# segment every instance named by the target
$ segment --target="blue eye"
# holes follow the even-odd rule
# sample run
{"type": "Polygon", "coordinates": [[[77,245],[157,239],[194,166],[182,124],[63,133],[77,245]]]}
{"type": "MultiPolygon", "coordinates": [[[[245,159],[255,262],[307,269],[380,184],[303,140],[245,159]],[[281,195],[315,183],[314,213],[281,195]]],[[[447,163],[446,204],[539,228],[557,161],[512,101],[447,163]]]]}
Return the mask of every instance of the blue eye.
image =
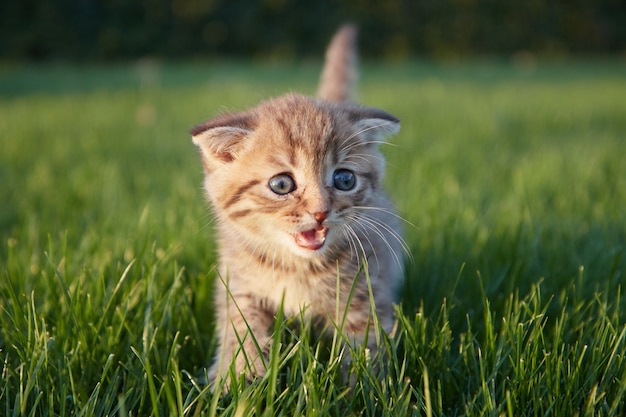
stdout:
{"type": "Polygon", "coordinates": [[[351,190],[355,187],[356,183],[356,178],[353,172],[349,170],[345,169],[339,169],[334,172],[333,177],[333,183],[334,187],[340,190],[345,191],[351,190]]]}
{"type": "Polygon", "coordinates": [[[277,195],[284,195],[292,192],[296,188],[294,179],[290,175],[286,174],[280,174],[271,178],[268,183],[269,188],[277,195]]]}

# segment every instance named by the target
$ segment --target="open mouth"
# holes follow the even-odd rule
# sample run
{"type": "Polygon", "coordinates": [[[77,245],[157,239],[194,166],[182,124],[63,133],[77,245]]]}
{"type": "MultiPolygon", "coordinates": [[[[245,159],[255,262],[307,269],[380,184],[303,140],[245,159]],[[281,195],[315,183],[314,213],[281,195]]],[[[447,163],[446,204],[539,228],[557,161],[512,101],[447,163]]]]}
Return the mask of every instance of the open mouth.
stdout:
{"type": "Polygon", "coordinates": [[[295,234],[295,241],[298,246],[305,249],[313,250],[317,250],[321,248],[324,244],[326,239],[328,228],[320,225],[313,229],[308,230],[295,234]]]}

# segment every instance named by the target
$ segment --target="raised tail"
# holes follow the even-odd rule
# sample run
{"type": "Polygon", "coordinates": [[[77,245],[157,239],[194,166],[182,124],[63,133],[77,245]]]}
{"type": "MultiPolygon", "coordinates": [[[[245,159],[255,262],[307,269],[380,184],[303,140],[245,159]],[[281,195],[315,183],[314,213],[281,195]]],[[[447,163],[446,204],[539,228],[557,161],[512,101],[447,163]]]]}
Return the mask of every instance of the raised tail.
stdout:
{"type": "Polygon", "coordinates": [[[324,99],[337,102],[348,101],[355,101],[354,92],[357,76],[357,29],[354,25],[348,24],[341,27],[333,37],[327,49],[326,54],[324,67],[322,71],[317,95],[324,99]]]}

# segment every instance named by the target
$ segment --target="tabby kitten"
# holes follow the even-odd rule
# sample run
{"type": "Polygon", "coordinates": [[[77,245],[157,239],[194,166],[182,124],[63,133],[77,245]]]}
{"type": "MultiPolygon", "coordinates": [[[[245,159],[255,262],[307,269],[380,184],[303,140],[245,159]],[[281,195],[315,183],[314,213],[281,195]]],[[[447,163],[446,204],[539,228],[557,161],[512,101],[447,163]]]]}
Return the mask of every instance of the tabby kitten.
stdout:
{"type": "Polygon", "coordinates": [[[286,316],[302,315],[307,319],[320,318],[339,324],[346,313],[344,330],[346,338],[354,343],[365,343],[374,351],[376,347],[367,278],[361,267],[367,267],[379,320],[386,331],[392,330],[394,296],[403,274],[401,231],[397,216],[382,189],[384,161],[378,147],[384,138],[399,131],[399,119],[381,110],[350,103],[351,86],[356,76],[356,29],[346,25],[335,35],[328,49],[317,98],[291,94],[266,101],[247,111],[223,114],[192,129],[193,141],[199,148],[205,174],[204,187],[215,216],[219,248],[219,276],[216,280],[216,315],[219,344],[217,357],[209,372],[209,378],[227,377],[232,359],[237,374],[245,373],[248,378],[264,375],[270,341],[269,328],[281,303],[286,316]]]}

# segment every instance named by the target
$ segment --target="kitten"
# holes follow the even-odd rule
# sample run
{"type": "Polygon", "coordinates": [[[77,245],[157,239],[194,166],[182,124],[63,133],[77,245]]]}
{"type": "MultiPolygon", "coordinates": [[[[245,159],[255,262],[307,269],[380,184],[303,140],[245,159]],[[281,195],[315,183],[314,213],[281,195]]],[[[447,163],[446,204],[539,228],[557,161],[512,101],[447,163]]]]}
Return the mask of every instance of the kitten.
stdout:
{"type": "Polygon", "coordinates": [[[204,187],[215,216],[219,249],[219,263],[215,303],[219,342],[217,357],[209,372],[210,380],[227,376],[232,359],[238,376],[242,371],[249,379],[264,375],[270,341],[269,328],[281,303],[287,317],[302,314],[306,319],[319,318],[339,324],[346,313],[344,332],[347,340],[376,349],[368,283],[361,266],[366,263],[379,321],[387,332],[393,327],[393,299],[403,275],[402,252],[404,248],[398,217],[382,189],[384,161],[378,147],[384,138],[399,131],[399,119],[381,110],[357,105],[350,102],[356,71],[356,28],[346,25],[337,32],[328,49],[317,99],[292,93],[266,101],[247,111],[223,114],[191,129],[193,141],[199,148],[205,175],[204,187]]]}

